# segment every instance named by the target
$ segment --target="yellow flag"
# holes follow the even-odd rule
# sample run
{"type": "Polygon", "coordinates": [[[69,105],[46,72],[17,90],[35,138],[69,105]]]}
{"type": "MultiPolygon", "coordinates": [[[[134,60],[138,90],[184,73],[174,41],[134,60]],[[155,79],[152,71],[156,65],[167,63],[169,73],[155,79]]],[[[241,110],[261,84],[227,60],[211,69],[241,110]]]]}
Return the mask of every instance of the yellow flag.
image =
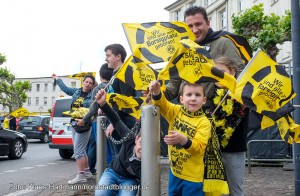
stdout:
{"type": "Polygon", "coordinates": [[[205,49],[194,42],[188,39],[183,40],[179,41],[179,46],[167,65],[159,72],[158,79],[161,80],[179,79],[180,78],[187,81],[191,83],[212,82],[217,82],[228,88],[229,90],[234,92],[236,83],[236,79],[232,76],[214,67],[214,63],[209,54],[205,49]]]}
{"type": "Polygon", "coordinates": [[[87,75],[93,75],[95,77],[96,76],[96,72],[79,72],[81,73],[77,73],[72,75],[67,76],[68,78],[72,78],[81,79],[85,77],[87,75]]]}
{"type": "Polygon", "coordinates": [[[292,142],[300,143],[300,125],[294,123],[294,121],[290,115],[287,115],[283,117],[276,121],[282,139],[290,144],[294,143],[292,142]]]}
{"type": "Polygon", "coordinates": [[[106,99],[106,101],[111,107],[129,114],[137,119],[139,119],[141,116],[141,110],[140,106],[141,106],[145,99],[144,97],[138,97],[140,98],[129,96],[127,96],[115,93],[110,93],[112,94],[107,94],[106,99]]]}
{"type": "Polygon", "coordinates": [[[30,114],[28,110],[25,108],[21,107],[17,109],[10,113],[9,115],[12,116],[17,117],[15,118],[29,116],[30,114]]]}
{"type": "Polygon", "coordinates": [[[115,75],[115,77],[119,79],[133,88],[133,89],[138,90],[147,90],[151,82],[156,80],[157,78],[158,72],[143,62],[136,58],[131,55],[121,67],[115,75]]]}
{"type": "Polygon", "coordinates": [[[179,21],[175,21],[171,22],[161,22],[139,23],[122,23],[128,41],[134,56],[140,59],[144,62],[148,64],[152,64],[160,62],[165,62],[169,61],[169,60],[176,50],[176,43],[180,40],[184,39],[188,39],[195,40],[195,35],[191,31],[188,26],[184,23],[179,21]]]}
{"type": "Polygon", "coordinates": [[[62,113],[65,115],[70,116],[75,119],[79,118],[80,119],[84,118],[85,115],[89,112],[89,108],[79,107],[81,108],[75,108],[74,111],[66,111],[62,113]]]}
{"type": "Polygon", "coordinates": [[[280,108],[287,104],[290,100],[294,98],[296,95],[292,87],[292,82],[290,77],[285,70],[274,61],[266,55],[263,51],[259,50],[256,53],[240,76],[238,80],[236,90],[236,91],[230,95],[239,102],[249,107],[253,110],[259,113],[264,115],[269,112],[276,112],[280,108]]]}

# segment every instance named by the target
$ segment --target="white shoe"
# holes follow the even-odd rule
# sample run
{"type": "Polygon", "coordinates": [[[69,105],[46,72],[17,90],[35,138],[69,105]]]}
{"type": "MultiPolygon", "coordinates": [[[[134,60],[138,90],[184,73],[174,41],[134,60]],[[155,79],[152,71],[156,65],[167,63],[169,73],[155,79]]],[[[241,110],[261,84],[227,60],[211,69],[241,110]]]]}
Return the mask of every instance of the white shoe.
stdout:
{"type": "Polygon", "coordinates": [[[87,179],[91,178],[93,176],[91,172],[90,171],[86,171],[88,172],[85,172],[84,177],[87,179]]]}
{"type": "Polygon", "coordinates": [[[72,184],[83,183],[87,181],[87,180],[84,174],[82,175],[78,174],[74,179],[68,181],[68,184],[72,184]]]}

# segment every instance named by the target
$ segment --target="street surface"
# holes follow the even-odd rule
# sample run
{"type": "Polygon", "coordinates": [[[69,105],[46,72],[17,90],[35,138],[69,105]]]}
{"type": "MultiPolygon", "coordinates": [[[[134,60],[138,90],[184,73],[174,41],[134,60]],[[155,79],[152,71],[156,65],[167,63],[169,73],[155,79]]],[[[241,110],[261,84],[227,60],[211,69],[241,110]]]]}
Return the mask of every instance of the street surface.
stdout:
{"type": "Polygon", "coordinates": [[[8,196],[25,195],[36,195],[45,189],[51,189],[53,184],[64,179],[71,179],[76,172],[76,167],[74,159],[66,160],[62,160],[58,153],[58,150],[49,148],[47,143],[42,143],[38,140],[33,140],[29,139],[28,149],[19,160],[9,160],[7,157],[3,156],[0,157],[0,195],[8,196]]]}

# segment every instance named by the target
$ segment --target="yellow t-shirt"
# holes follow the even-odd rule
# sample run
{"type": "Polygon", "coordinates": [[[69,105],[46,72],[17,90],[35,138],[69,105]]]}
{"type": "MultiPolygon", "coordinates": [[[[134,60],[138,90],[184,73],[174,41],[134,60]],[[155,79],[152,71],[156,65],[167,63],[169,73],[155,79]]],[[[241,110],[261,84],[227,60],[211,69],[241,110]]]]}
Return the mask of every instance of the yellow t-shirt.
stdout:
{"type": "Polygon", "coordinates": [[[9,129],[9,120],[6,116],[4,119],[3,126],[3,128],[8,129],[9,129]]]}
{"type": "Polygon", "coordinates": [[[188,111],[182,106],[173,104],[167,101],[163,93],[159,100],[153,100],[153,104],[159,106],[161,113],[169,123],[169,129],[174,131],[179,132],[188,138],[192,142],[191,146],[187,149],[183,148],[180,144],[168,146],[168,152],[170,163],[170,167],[173,175],[181,179],[193,182],[203,182],[204,170],[204,155],[205,151],[208,141],[211,136],[211,124],[210,122],[203,112],[202,109],[198,111],[193,113],[188,111]]]}

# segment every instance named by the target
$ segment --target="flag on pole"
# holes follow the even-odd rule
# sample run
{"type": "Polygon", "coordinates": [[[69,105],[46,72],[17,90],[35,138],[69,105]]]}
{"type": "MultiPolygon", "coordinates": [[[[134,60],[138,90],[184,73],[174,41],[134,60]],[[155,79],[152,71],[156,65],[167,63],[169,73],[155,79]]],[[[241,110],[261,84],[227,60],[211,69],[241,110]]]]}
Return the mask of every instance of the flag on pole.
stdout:
{"type": "Polygon", "coordinates": [[[147,90],[151,82],[156,80],[157,78],[158,72],[145,63],[141,61],[141,60],[131,55],[121,67],[115,75],[115,77],[119,79],[130,86],[131,87],[136,90],[147,90]]]}
{"type": "Polygon", "coordinates": [[[160,22],[138,23],[122,23],[128,41],[131,49],[134,56],[140,59],[147,64],[152,64],[160,62],[167,62],[175,52],[177,42],[183,39],[188,39],[195,40],[195,36],[186,24],[182,22],[178,21],[172,22],[160,22]]]}
{"type": "Polygon", "coordinates": [[[129,114],[137,119],[140,119],[141,115],[141,108],[140,108],[145,99],[144,97],[138,97],[140,98],[129,96],[127,96],[115,93],[110,93],[112,94],[107,94],[106,99],[106,101],[111,107],[120,111],[122,111],[129,114]]]}
{"type": "Polygon", "coordinates": [[[91,75],[95,77],[96,76],[96,72],[81,72],[71,75],[67,76],[68,78],[72,78],[81,79],[85,77],[87,75],[91,75]]]}
{"type": "Polygon", "coordinates": [[[9,115],[14,117],[16,118],[28,116],[30,115],[29,111],[25,108],[21,107],[17,109],[10,113],[9,115]]]}
{"type": "Polygon", "coordinates": [[[233,76],[226,73],[214,67],[214,62],[211,58],[209,54],[205,49],[194,42],[188,39],[183,40],[179,41],[179,46],[167,65],[159,72],[158,79],[161,80],[182,79],[187,81],[190,83],[213,82],[216,82],[226,87],[231,91],[235,91],[236,80],[233,76]]]}
{"type": "Polygon", "coordinates": [[[231,91],[231,97],[232,97],[239,102],[247,106],[251,109],[263,115],[270,117],[274,120],[270,114],[273,114],[277,112],[277,110],[285,105],[292,99],[296,96],[292,86],[292,82],[290,77],[283,67],[280,66],[262,51],[258,50],[255,54],[242,73],[237,81],[236,91],[233,94],[231,91]]]}

